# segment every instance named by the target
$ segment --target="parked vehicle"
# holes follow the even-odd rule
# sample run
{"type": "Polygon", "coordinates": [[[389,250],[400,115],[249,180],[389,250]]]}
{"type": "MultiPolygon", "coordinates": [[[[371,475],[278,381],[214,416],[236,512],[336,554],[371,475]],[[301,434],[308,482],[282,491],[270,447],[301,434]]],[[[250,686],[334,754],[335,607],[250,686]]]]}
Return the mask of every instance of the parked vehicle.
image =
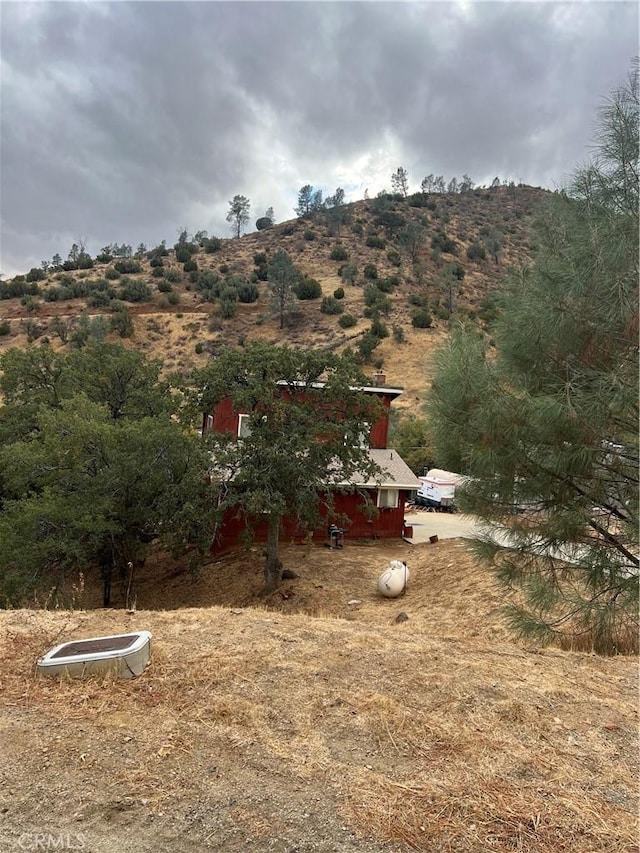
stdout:
{"type": "Polygon", "coordinates": [[[455,495],[456,486],[462,485],[466,478],[461,475],[439,469],[430,469],[425,476],[419,477],[420,485],[417,492],[415,502],[418,506],[423,506],[436,511],[456,512],[455,495]]]}

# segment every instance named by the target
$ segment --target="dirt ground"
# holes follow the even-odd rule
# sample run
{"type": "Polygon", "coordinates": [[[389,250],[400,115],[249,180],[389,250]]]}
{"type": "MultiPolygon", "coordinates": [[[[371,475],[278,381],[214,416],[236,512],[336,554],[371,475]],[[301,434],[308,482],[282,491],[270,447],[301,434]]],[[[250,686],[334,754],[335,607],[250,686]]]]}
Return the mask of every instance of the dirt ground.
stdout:
{"type": "Polygon", "coordinates": [[[137,610],[13,611],[0,612],[0,743],[0,850],[58,849],[113,853],[196,851],[303,853],[379,853],[383,851],[581,853],[623,853],[637,849],[637,660],[629,658],[608,659],[514,642],[500,615],[504,597],[459,539],[430,545],[349,543],[340,551],[291,544],[284,548],[284,564],[298,574],[269,599],[260,599],[261,550],[239,551],[213,561],[195,578],[170,559],[149,560],[137,580],[137,610]],[[104,678],[79,681],[34,676],[36,659],[57,642],[137,629],[152,631],[152,663],[141,677],[129,681],[104,678]],[[393,601],[377,596],[374,583],[390,559],[406,559],[412,576],[405,596],[393,601]]]}

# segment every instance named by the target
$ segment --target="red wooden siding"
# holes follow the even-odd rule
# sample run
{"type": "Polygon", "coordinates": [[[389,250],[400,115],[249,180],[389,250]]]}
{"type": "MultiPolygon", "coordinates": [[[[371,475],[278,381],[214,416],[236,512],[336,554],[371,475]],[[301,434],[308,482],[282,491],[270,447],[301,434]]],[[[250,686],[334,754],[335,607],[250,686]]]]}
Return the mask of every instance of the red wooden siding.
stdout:
{"type": "MultiPolygon", "coordinates": [[[[210,428],[213,432],[224,433],[230,433],[236,436],[238,432],[239,413],[234,411],[231,399],[226,398],[215,406],[212,413],[213,417],[213,422],[210,428]]],[[[389,411],[393,395],[378,394],[385,408],[385,412],[373,425],[370,431],[370,447],[377,449],[383,449],[387,447],[389,423],[389,411]]],[[[207,430],[207,413],[203,419],[203,431],[207,430]]],[[[283,389],[283,394],[288,393],[283,389]]]]}
{"type": "MultiPolygon", "coordinates": [[[[357,493],[345,493],[339,492],[334,495],[334,513],[348,517],[348,521],[337,521],[338,525],[344,527],[346,543],[351,539],[400,538],[404,531],[405,491],[400,490],[398,507],[392,509],[380,508],[371,520],[365,512],[362,497],[357,493]]],[[[212,551],[218,552],[242,543],[242,535],[247,526],[245,519],[240,510],[234,508],[227,512],[217,538],[212,547],[212,551]]],[[[292,519],[284,518],[281,530],[281,541],[303,541],[304,533],[292,519]]],[[[313,531],[313,542],[322,543],[326,540],[328,521],[323,507],[321,513],[325,519],[321,525],[313,531]]],[[[267,525],[266,520],[256,524],[254,528],[254,540],[258,542],[267,541],[267,525]]],[[[367,490],[368,498],[376,505],[377,489],[367,490]]]]}

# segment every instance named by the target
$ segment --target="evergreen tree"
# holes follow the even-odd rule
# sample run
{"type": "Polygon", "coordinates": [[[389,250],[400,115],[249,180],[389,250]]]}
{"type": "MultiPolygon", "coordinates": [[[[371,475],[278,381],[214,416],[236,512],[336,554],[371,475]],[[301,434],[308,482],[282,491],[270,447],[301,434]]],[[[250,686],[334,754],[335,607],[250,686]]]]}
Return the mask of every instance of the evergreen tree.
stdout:
{"type": "Polygon", "coordinates": [[[284,328],[285,317],[293,304],[296,286],[300,278],[300,274],[286,251],[278,250],[268,262],[268,284],[271,292],[274,305],[279,317],[279,328],[284,328]]]}
{"type": "Polygon", "coordinates": [[[521,604],[510,608],[511,623],[518,632],[544,641],[560,635],[567,643],[588,642],[602,654],[638,649],[638,552],[638,78],[636,69],[627,83],[613,94],[600,111],[595,160],[577,171],[570,190],[553,198],[538,225],[538,250],[532,267],[511,279],[502,298],[502,312],[494,329],[495,353],[476,332],[459,330],[439,357],[430,401],[430,419],[440,464],[472,476],[463,496],[464,507],[487,521],[487,532],[478,542],[478,551],[495,566],[499,579],[521,592],[521,604]]]}
{"type": "Polygon", "coordinates": [[[391,177],[391,184],[393,192],[402,194],[405,199],[408,194],[408,171],[402,167],[398,167],[395,173],[391,177]]]}
{"type": "Polygon", "coordinates": [[[242,195],[235,195],[229,203],[230,207],[226,217],[227,222],[229,222],[235,237],[239,238],[250,219],[250,200],[246,197],[242,195]]]}
{"type": "Polygon", "coordinates": [[[313,207],[314,193],[312,185],[305,185],[298,191],[298,203],[295,209],[295,211],[298,217],[303,218],[308,216],[312,213],[313,207]]]}

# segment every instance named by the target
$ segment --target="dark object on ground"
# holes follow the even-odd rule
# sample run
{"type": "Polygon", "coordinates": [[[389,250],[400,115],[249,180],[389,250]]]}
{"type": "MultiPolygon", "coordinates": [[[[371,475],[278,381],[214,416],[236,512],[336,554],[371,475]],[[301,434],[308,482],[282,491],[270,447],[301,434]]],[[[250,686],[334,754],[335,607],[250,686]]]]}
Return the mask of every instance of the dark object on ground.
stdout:
{"type": "Polygon", "coordinates": [[[396,617],[394,621],[396,622],[394,623],[402,623],[408,621],[409,619],[408,615],[404,612],[400,612],[396,617]]]}
{"type": "Polygon", "coordinates": [[[282,572],[282,576],[281,576],[283,580],[290,580],[298,578],[298,576],[294,571],[289,569],[286,569],[282,572]]]}

